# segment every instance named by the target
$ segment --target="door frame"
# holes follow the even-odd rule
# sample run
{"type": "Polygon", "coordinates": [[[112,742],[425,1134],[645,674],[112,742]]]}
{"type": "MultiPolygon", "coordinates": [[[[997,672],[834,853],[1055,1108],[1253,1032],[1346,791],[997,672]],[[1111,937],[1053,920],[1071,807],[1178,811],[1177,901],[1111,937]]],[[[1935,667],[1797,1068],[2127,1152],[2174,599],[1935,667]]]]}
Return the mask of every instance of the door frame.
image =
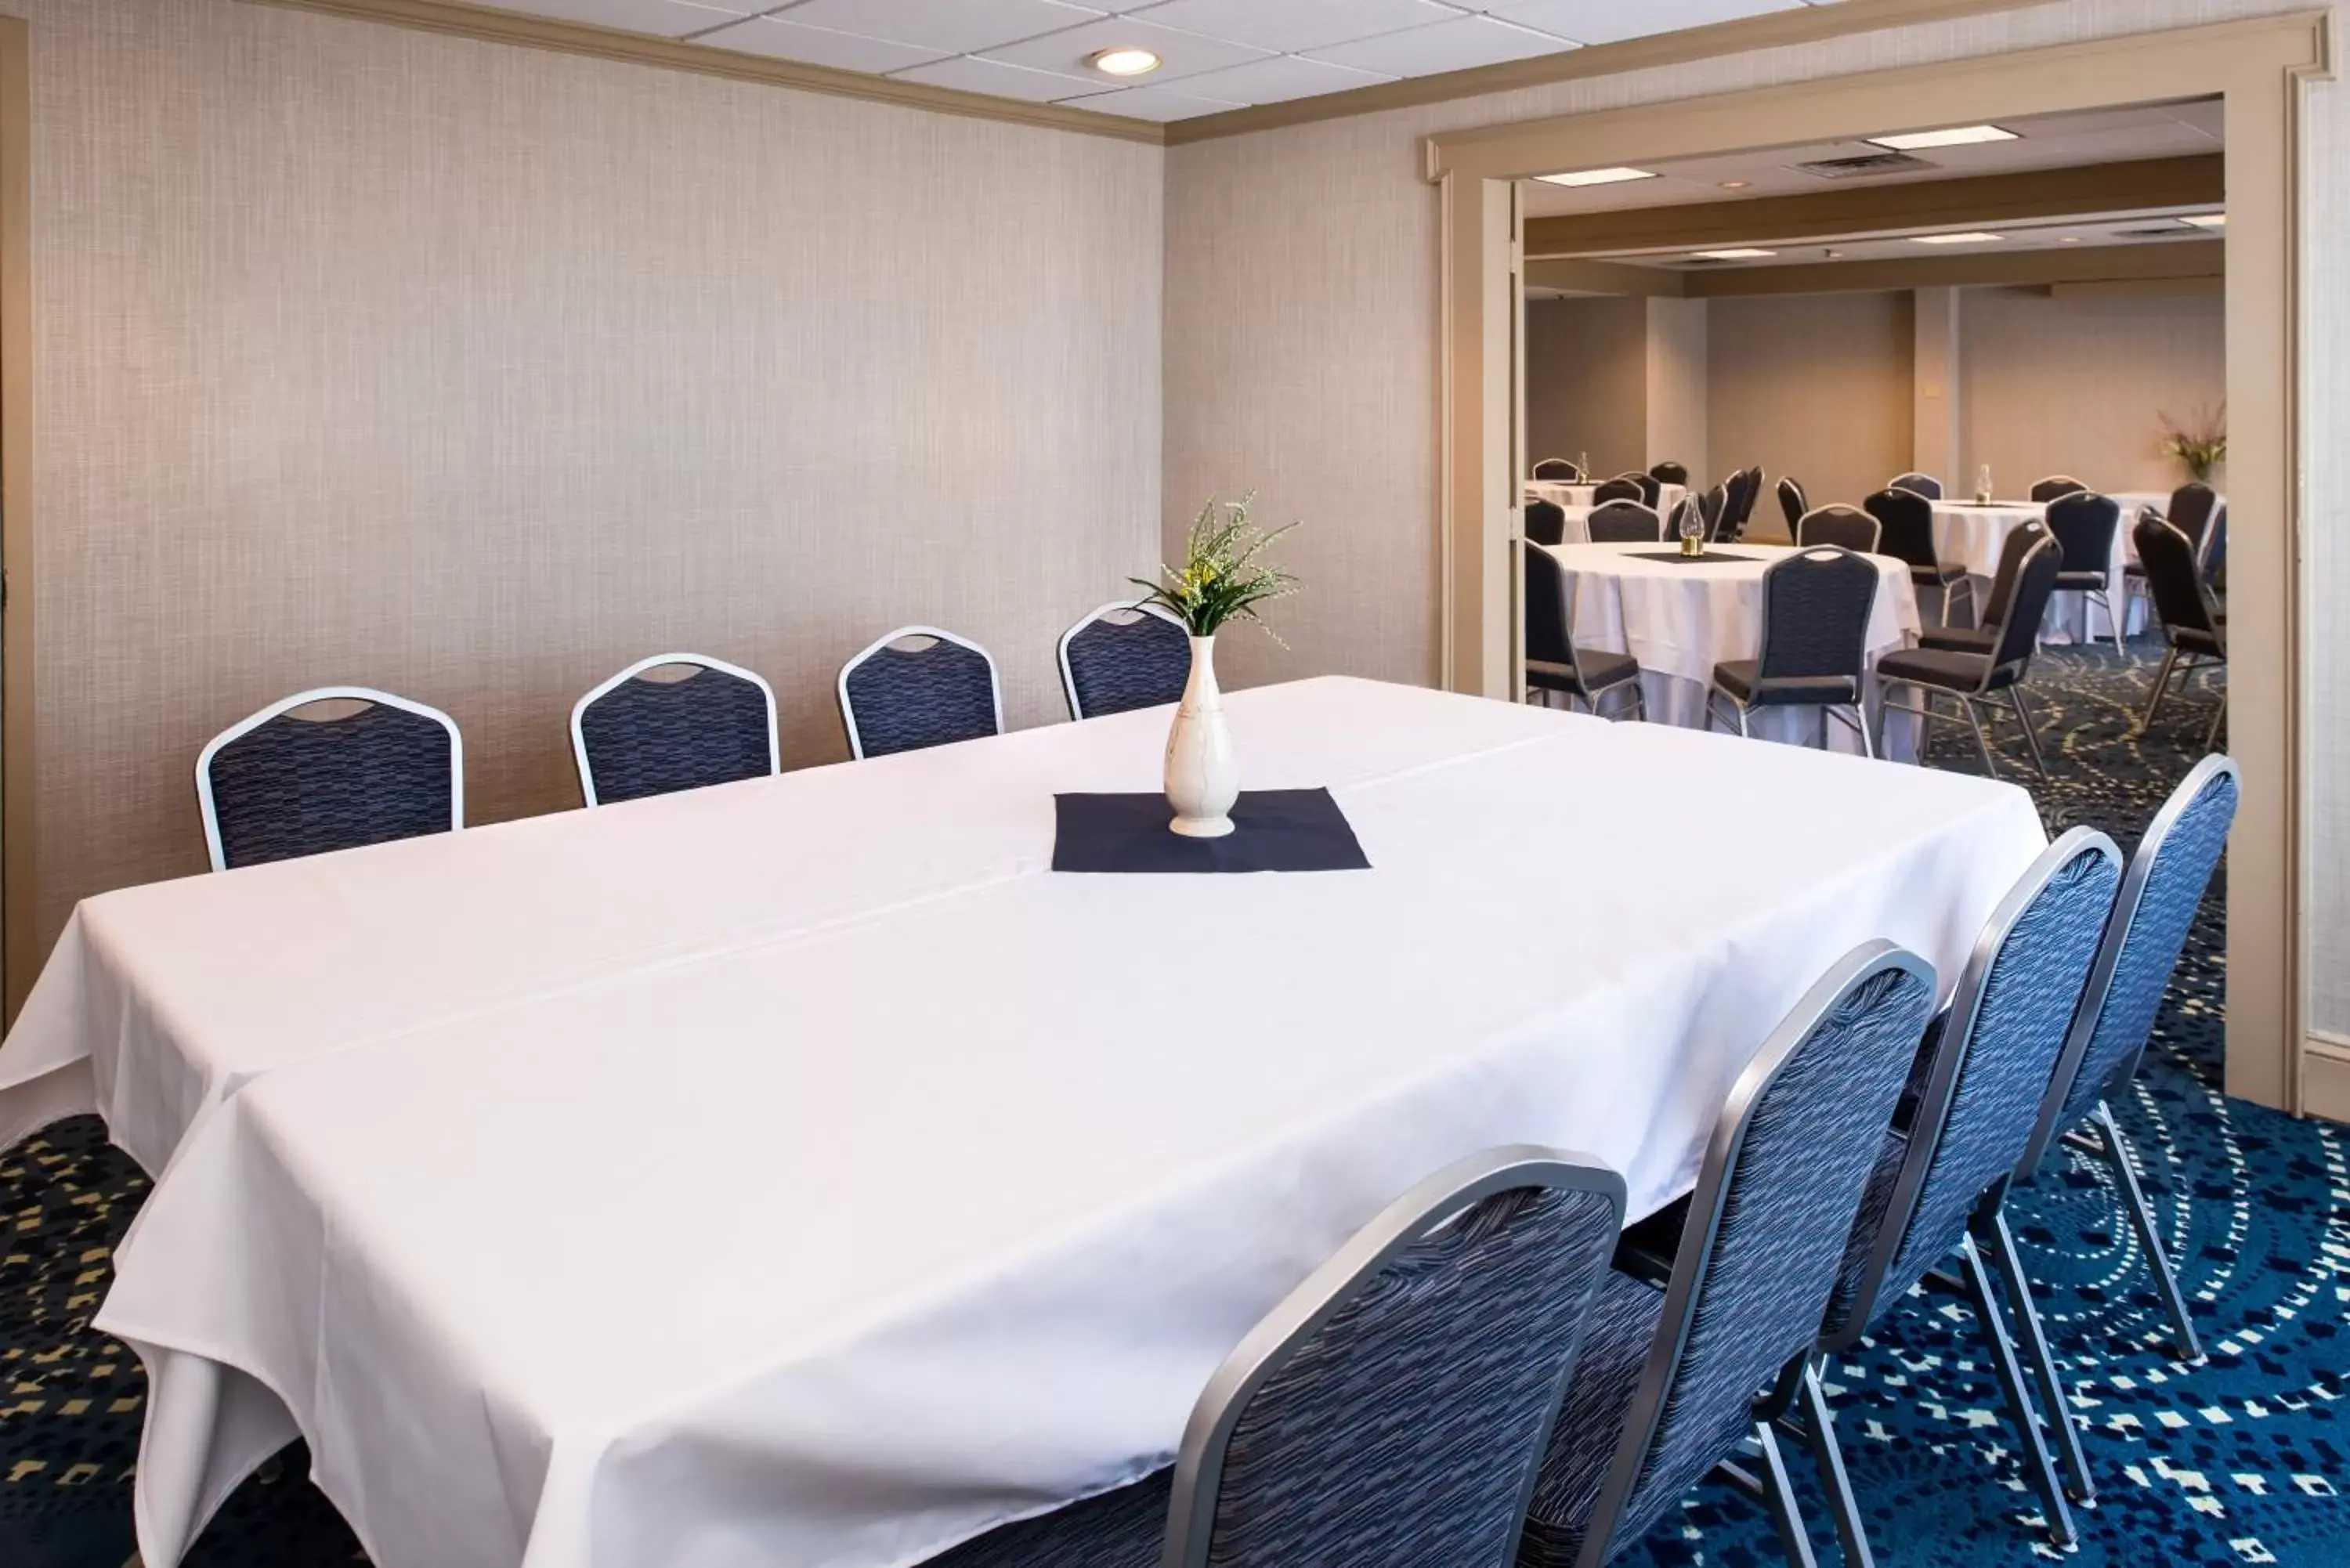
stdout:
{"type": "Polygon", "coordinates": [[[22,17],[0,17],[0,1010],[11,1024],[39,966],[33,816],[34,530],[30,25],[22,17]]]}
{"type": "MultiPolygon", "coordinates": [[[[1507,699],[1517,690],[1514,556],[1520,526],[1507,303],[1516,296],[1515,182],[1537,174],[1881,135],[1894,130],[2216,96],[2225,101],[2227,327],[2232,608],[2230,738],[2245,789],[2228,861],[2230,980],[2226,1030],[2226,1091],[2282,1110],[2303,1109],[2304,1071],[2335,1071],[2332,1059],[2308,1054],[2306,972],[2305,669],[2300,267],[2303,222],[2302,154],[2306,83],[2333,75],[2331,12],[2314,11],[2082,42],[1642,106],[1496,125],[1437,135],[1425,141],[1426,176],[1441,189],[1441,682],[1447,689],[1507,699]]],[[[2330,1080],[2312,1098],[2340,1104],[2330,1080]]]]}

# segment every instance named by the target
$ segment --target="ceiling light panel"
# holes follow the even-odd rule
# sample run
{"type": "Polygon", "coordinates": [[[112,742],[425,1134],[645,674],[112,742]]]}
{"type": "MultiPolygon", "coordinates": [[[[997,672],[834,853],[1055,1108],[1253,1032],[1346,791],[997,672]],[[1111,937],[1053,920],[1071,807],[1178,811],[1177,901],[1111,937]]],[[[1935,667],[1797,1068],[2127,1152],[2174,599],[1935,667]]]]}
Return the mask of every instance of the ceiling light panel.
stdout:
{"type": "Polygon", "coordinates": [[[1544,182],[1571,188],[1580,188],[1613,184],[1658,178],[1654,172],[1627,167],[1615,167],[1538,176],[1538,180],[1544,182]]]}
{"type": "Polygon", "coordinates": [[[1730,248],[1692,253],[1692,260],[1731,261],[1762,259],[1775,256],[1777,253],[1773,250],[1756,248],[1730,248]]]}
{"type": "Polygon", "coordinates": [[[2004,236],[1986,232],[1968,232],[1954,234],[1912,236],[1912,243],[1937,245],[1979,244],[2001,242],[2004,236]]]}
{"type": "Polygon", "coordinates": [[[2017,133],[1994,125],[1986,124],[1925,131],[1896,134],[1865,139],[1873,145],[1901,152],[2021,140],[2017,133]]]}

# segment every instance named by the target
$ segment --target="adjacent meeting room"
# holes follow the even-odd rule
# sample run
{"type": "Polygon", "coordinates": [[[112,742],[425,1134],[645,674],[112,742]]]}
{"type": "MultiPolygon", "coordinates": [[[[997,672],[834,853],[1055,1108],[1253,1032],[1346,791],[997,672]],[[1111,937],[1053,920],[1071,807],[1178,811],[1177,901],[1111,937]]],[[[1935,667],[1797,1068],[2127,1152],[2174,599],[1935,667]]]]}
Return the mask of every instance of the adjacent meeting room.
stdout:
{"type": "Polygon", "coordinates": [[[0,1568],[2115,1568],[2350,1565],[2341,1415],[2350,1331],[2350,634],[2342,628],[2350,133],[2327,0],[0,0],[0,1568]]]}

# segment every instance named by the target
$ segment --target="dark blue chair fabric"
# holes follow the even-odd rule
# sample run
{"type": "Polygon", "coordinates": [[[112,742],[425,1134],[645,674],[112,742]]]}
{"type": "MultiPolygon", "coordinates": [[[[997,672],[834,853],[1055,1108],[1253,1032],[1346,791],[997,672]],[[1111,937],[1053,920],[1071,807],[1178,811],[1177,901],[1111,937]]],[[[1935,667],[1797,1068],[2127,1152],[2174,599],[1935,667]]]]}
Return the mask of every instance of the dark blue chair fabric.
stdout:
{"type": "Polygon", "coordinates": [[[769,694],[755,682],[722,670],[703,667],[676,681],[654,681],[638,674],[591,701],[578,715],[579,732],[598,804],[609,804],[767,775],[776,769],[770,745],[769,694]]]}
{"type": "Polygon", "coordinates": [[[2108,1094],[2117,1091],[2133,1074],[2202,898],[2221,857],[2240,799],[2240,784],[2233,771],[2214,771],[2185,805],[2169,834],[2157,846],[2137,906],[2119,940],[2121,945],[2087,1044],[2053,1125],[2059,1134],[2080,1124],[2108,1094]]]}
{"type": "Polygon", "coordinates": [[[378,701],[345,717],[312,721],[281,713],[219,748],[211,760],[209,770],[224,867],[233,868],[452,830],[455,748],[450,730],[431,717],[378,701]]]}
{"type": "MultiPolygon", "coordinates": [[[[886,644],[873,649],[844,673],[842,683],[847,707],[843,715],[867,759],[999,733],[992,664],[983,651],[938,639],[921,649],[907,649],[886,644]]],[[[910,632],[907,637],[927,637],[928,633],[910,632]]]]}
{"type": "MultiPolygon", "coordinates": [[[[1523,1483],[1557,1410],[1561,1376],[1616,1241],[1620,1197],[1586,1191],[1518,1189],[1486,1199],[1451,1225],[1394,1259],[1281,1358],[1240,1413],[1219,1474],[1200,1479],[1214,1498],[1207,1560],[1222,1568],[1295,1568],[1297,1564],[1415,1563],[1438,1568],[1505,1568],[1523,1520],[1523,1483]]],[[[1170,1502],[1167,1471],[1038,1518],[1002,1527],[933,1560],[938,1568],[1076,1568],[1158,1563],[1170,1502]]]]}
{"type": "Polygon", "coordinates": [[[1936,1124],[1887,1132],[1849,1241],[1825,1325],[1831,1340],[1849,1330],[1856,1310],[1877,1315],[1960,1247],[1980,1199],[1994,1183],[2012,1174],[2026,1147],[2082,996],[2119,883],[2119,864],[2101,838],[2076,845],[2013,922],[1987,968],[1965,1039],[1942,1041],[1942,1048],[1961,1054],[1946,1107],[1925,1106],[1921,1118],[1940,1111],[1936,1124]],[[1857,1300],[1869,1262],[1888,1216],[1897,1177],[1914,1137],[1930,1142],[1930,1154],[1898,1247],[1873,1303],[1857,1300]]]}
{"type": "MultiPolygon", "coordinates": [[[[1614,1542],[1635,1541],[1754,1428],[1757,1396],[1792,1361],[1811,1352],[1863,1190],[1936,997],[1932,980],[1905,968],[1882,968],[1854,982],[1779,1065],[1753,1103],[1743,1140],[1712,1193],[1700,1185],[1673,1267],[1672,1292],[1691,1292],[1689,1324],[1664,1386],[1661,1409],[1641,1452],[1636,1481],[1609,1533],[1614,1542]],[[1708,1246],[1705,1230],[1718,1191],[1721,1215],[1708,1246]]],[[[1601,1297],[1540,1475],[1519,1561],[1530,1568],[1568,1568],[1594,1528],[1607,1480],[1636,1397],[1625,1385],[1637,1381],[1649,1346],[1616,1343],[1611,1334],[1636,1341],[1655,1290],[1610,1281],[1601,1297]]]]}
{"type": "Polygon", "coordinates": [[[1190,644],[1184,628],[1157,615],[1134,610],[1132,621],[1123,624],[1100,615],[1089,619],[1067,638],[1064,650],[1073,718],[1083,720],[1179,701],[1182,695],[1190,671],[1190,644]]]}

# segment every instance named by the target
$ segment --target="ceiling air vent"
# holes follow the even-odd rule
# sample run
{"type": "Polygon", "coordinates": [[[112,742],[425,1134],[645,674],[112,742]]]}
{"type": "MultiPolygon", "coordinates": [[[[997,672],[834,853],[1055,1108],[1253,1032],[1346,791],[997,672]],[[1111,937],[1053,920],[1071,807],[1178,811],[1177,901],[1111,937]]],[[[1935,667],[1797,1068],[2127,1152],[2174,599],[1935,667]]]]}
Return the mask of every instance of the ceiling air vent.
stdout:
{"type": "Polygon", "coordinates": [[[1796,171],[1822,179],[1837,180],[1879,176],[1938,168],[1937,164],[1904,152],[1887,151],[1877,153],[1798,163],[1793,166],[1796,171]]]}
{"type": "Polygon", "coordinates": [[[2204,232],[2192,227],[2174,223],[2161,226],[2138,227],[2112,231],[2115,238],[2154,240],[2205,237],[2204,232]]]}

